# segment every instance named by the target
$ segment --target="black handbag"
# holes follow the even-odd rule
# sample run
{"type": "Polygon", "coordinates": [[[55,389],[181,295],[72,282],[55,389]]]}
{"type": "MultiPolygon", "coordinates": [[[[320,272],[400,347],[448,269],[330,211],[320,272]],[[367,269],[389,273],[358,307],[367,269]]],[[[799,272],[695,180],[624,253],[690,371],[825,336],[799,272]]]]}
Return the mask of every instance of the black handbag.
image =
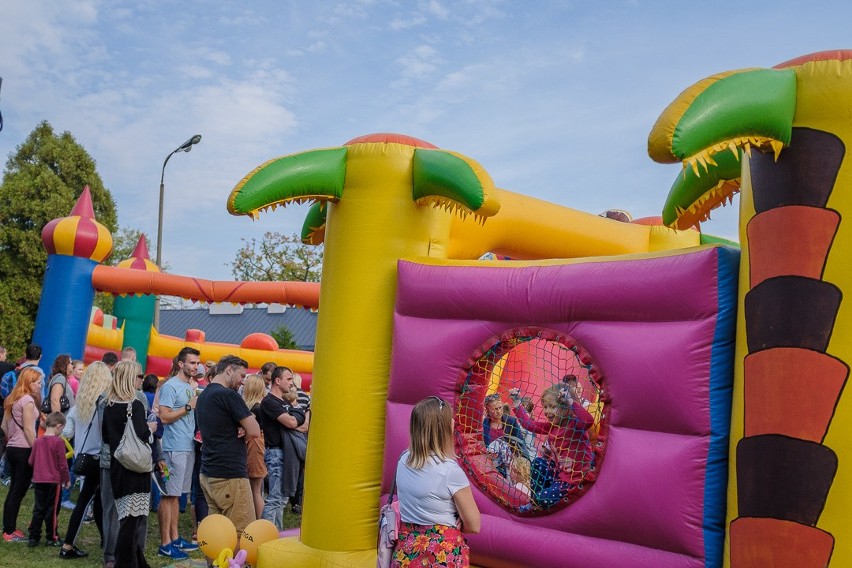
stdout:
{"type": "MultiPolygon", "coordinates": [[[[99,461],[99,455],[85,453],[81,453],[75,456],[72,466],[72,470],[76,475],[84,477],[99,475],[100,462],[99,461]]],[[[94,420],[94,414],[88,427],[81,447],[85,447],[86,442],[94,420]]]]}
{"type": "Polygon", "coordinates": [[[94,454],[82,453],[76,456],[73,463],[72,471],[77,475],[83,477],[87,477],[99,474],[100,465],[99,456],[94,454]]]}
{"type": "MultiPolygon", "coordinates": [[[[67,385],[67,379],[63,379],[62,386],[63,384],[63,391],[60,400],[60,412],[66,413],[70,407],[70,402],[66,395],[67,385]]],[[[45,414],[49,414],[53,411],[51,409],[50,392],[51,388],[49,388],[48,393],[44,400],[42,401],[40,411],[45,414]]]]}

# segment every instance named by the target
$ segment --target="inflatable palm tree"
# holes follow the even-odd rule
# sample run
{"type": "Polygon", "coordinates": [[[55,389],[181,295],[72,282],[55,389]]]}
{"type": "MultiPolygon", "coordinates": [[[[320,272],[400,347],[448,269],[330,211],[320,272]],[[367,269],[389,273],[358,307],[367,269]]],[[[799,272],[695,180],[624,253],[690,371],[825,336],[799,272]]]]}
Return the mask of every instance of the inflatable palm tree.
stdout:
{"type": "MultiPolygon", "coordinates": [[[[311,151],[270,160],[246,176],[234,189],[227,204],[232,214],[257,216],[260,211],[293,202],[318,201],[327,209],[324,228],[325,247],[314,373],[313,416],[337,416],[341,419],[315,421],[310,432],[302,538],[303,545],[318,551],[365,550],[374,557],[376,515],[384,436],[385,396],[388,386],[392,317],[396,284],[396,263],[400,257],[445,257],[452,211],[484,219],[499,210],[490,176],[473,160],[413,138],[388,133],[357,138],[342,147],[311,151]]],[[[307,225],[323,223],[309,216],[307,225]]]]}
{"type": "Polygon", "coordinates": [[[737,361],[734,400],[728,512],[729,530],[727,562],[736,567],[849,565],[852,561],[852,525],[847,521],[852,495],[837,479],[848,479],[852,449],[852,407],[841,396],[852,357],[852,315],[842,301],[842,290],[852,290],[852,273],[847,268],[852,241],[852,228],[840,222],[852,202],[852,179],[845,149],[852,140],[852,51],[815,53],[768,69],[733,71],[709,77],[686,90],[665,110],[649,136],[649,155],[658,162],[683,162],[684,170],[674,185],[665,206],[664,221],[677,228],[700,222],[741,187],[741,263],[737,361]]]}

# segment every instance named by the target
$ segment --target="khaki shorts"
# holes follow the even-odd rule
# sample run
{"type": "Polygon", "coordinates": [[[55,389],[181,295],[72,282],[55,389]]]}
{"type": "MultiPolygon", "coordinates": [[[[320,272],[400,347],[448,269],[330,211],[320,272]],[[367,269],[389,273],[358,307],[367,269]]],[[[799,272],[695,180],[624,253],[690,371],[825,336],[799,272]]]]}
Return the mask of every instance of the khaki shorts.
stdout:
{"type": "Polygon", "coordinates": [[[211,514],[221,514],[229,518],[234,524],[240,535],[247,525],[256,520],[253,496],[248,478],[214,478],[201,474],[200,483],[211,514]]]}

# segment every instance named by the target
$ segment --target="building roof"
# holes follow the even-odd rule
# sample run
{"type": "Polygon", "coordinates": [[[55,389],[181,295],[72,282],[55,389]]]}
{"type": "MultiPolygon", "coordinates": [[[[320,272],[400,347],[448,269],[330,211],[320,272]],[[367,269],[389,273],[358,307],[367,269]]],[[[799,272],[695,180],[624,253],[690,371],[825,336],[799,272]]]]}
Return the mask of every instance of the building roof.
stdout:
{"type": "Polygon", "coordinates": [[[284,310],[280,307],[254,307],[237,309],[242,313],[214,313],[207,309],[161,309],[160,314],[160,333],[183,338],[187,329],[198,329],[204,331],[207,341],[225,343],[240,344],[245,337],[252,333],[268,333],[285,325],[290,330],[299,349],[310,351],[314,351],[318,313],[306,309],[291,307],[284,310]]]}

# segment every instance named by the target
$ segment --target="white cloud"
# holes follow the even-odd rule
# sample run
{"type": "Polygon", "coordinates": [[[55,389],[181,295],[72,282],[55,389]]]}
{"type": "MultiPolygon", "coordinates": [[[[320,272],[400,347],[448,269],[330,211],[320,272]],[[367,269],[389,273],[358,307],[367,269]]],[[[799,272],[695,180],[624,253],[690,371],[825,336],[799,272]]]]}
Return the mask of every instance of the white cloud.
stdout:
{"type": "Polygon", "coordinates": [[[425,16],[421,14],[415,13],[403,18],[401,17],[394,18],[389,24],[390,28],[397,31],[406,30],[421,26],[425,24],[427,20],[425,16]]]}
{"type": "Polygon", "coordinates": [[[445,19],[449,16],[450,12],[442,3],[437,0],[430,0],[423,3],[423,10],[428,13],[440,19],[445,19]]]}
{"type": "Polygon", "coordinates": [[[401,76],[406,78],[421,79],[431,77],[437,68],[437,65],[441,62],[437,52],[433,47],[426,45],[419,45],[409,53],[399,58],[397,62],[401,67],[401,76]]]}

